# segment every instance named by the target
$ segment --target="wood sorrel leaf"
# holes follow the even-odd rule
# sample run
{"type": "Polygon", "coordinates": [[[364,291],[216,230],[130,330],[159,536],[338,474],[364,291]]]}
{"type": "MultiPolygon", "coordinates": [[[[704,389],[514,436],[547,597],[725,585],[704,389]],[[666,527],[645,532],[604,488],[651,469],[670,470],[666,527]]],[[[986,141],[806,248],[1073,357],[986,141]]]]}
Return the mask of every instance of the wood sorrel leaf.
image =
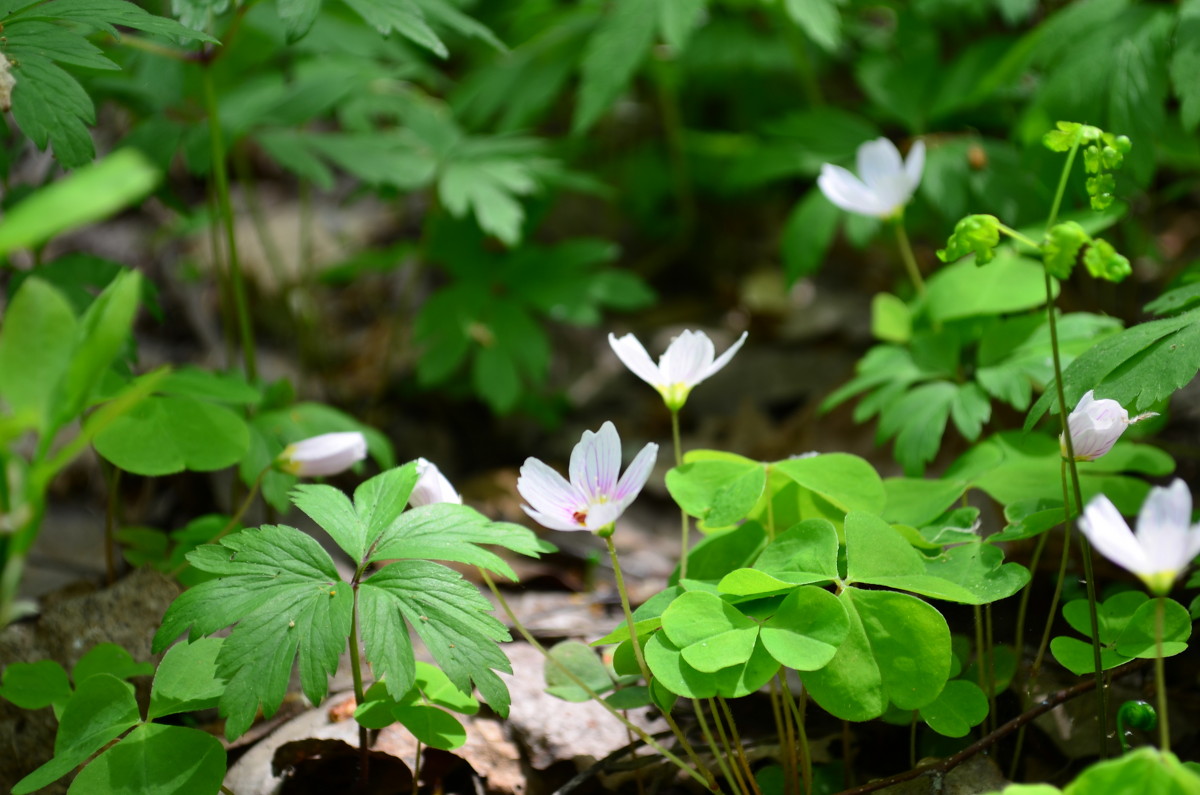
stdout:
{"type": "Polygon", "coordinates": [[[744,615],[735,607],[719,597],[709,593],[692,591],[682,594],[663,613],[663,630],[674,644],[680,648],[685,661],[700,672],[709,673],[746,662],[752,653],[759,630],[758,623],[744,615]]]}
{"type": "MultiPolygon", "coordinates": [[[[1148,600],[1137,609],[1124,629],[1117,638],[1115,644],[1116,651],[1124,657],[1152,659],[1158,655],[1157,639],[1155,635],[1157,600],[1148,600]]],[[[1190,637],[1192,626],[1188,611],[1180,603],[1168,598],[1163,598],[1162,644],[1161,651],[1163,657],[1173,656],[1187,649],[1186,640],[1190,637]]]]}
{"type": "Polygon", "coordinates": [[[944,618],[936,609],[916,597],[888,591],[867,591],[847,587],[838,597],[846,609],[850,622],[849,632],[831,662],[823,668],[805,675],[805,682],[814,700],[833,715],[849,720],[867,720],[883,714],[889,701],[902,709],[918,709],[936,698],[948,679],[952,654],[949,630],[944,618]]]}
{"type": "Polygon", "coordinates": [[[664,631],[658,631],[644,644],[643,651],[646,662],[654,677],[653,684],[663,687],[674,694],[688,698],[711,698],[717,694],[717,685],[713,675],[700,672],[686,662],[683,658],[681,649],[671,641],[664,631]]]}
{"type": "Polygon", "coordinates": [[[76,339],[78,322],[69,302],[59,290],[39,278],[28,278],[20,287],[7,309],[0,331],[0,394],[16,415],[26,415],[28,425],[45,431],[57,404],[54,394],[67,368],[76,339]]]}
{"type": "Polygon", "coordinates": [[[120,679],[127,679],[134,676],[151,675],[155,670],[154,664],[147,662],[140,663],[134,660],[132,656],[125,648],[113,643],[101,643],[93,647],[77,662],[72,671],[73,679],[78,686],[89,677],[101,673],[111,674],[120,679]]]}
{"type": "Polygon", "coordinates": [[[103,795],[134,792],[144,795],[171,795],[184,792],[214,792],[219,789],[226,772],[226,752],[218,739],[205,731],[184,727],[155,724],[143,724],[87,765],[76,778],[68,792],[103,795]]]}
{"type": "Polygon", "coordinates": [[[881,479],[873,467],[865,460],[857,456],[841,453],[832,453],[784,460],[773,464],[772,469],[782,473],[802,487],[815,493],[844,512],[856,510],[875,512],[882,510],[885,498],[881,479]]]}
{"type": "Polygon", "coordinates": [[[0,680],[0,696],[23,709],[40,709],[53,704],[63,704],[72,696],[72,689],[66,672],[58,662],[51,660],[40,660],[32,663],[16,662],[7,665],[0,680]]]}
{"type": "Polygon", "coordinates": [[[225,688],[225,683],[217,674],[217,656],[223,644],[223,638],[200,638],[192,643],[181,642],[174,645],[166,652],[155,674],[147,718],[151,720],[168,715],[210,708],[216,705],[225,688]]]}
{"type": "Polygon", "coordinates": [[[764,595],[791,590],[795,585],[831,581],[838,578],[837,563],[839,545],[836,528],[826,519],[808,519],[780,534],[759,555],[752,568],[737,569],[725,576],[718,585],[722,592],[741,596],[764,595]]]}
{"type": "Polygon", "coordinates": [[[72,770],[93,754],[141,720],[132,686],[109,674],[98,674],[81,683],[62,712],[55,741],[54,757],[17,783],[12,790],[15,795],[32,792],[46,786],[72,770]]]}
{"type": "Polygon", "coordinates": [[[226,407],[188,397],[152,396],[143,400],[126,413],[116,418],[96,435],[94,442],[97,451],[106,459],[122,469],[136,474],[152,476],[176,473],[184,470],[207,471],[222,469],[238,462],[249,447],[249,431],[243,418],[226,407]],[[148,438],[155,439],[155,444],[145,444],[148,438]]]}
{"type": "Polygon", "coordinates": [[[320,702],[327,690],[327,677],[334,672],[350,631],[353,600],[351,586],[341,580],[331,558],[311,536],[285,526],[265,526],[228,536],[217,545],[201,546],[187,556],[195,568],[219,575],[220,579],[206,581],[181,594],[168,610],[154,639],[153,650],[160,651],[189,626],[191,641],[235,624],[217,656],[217,674],[229,682],[220,702],[221,713],[227,716],[226,734],[233,739],[249,728],[260,704],[267,715],[274,714],[285,694],[293,660],[298,654],[301,685],[311,702],[320,702]]]}
{"type": "Polygon", "coordinates": [[[799,587],[787,596],[773,615],[763,624],[760,635],[762,644],[775,660],[790,668],[803,671],[820,669],[831,660],[850,629],[849,619],[843,606],[834,594],[817,587],[799,587]]]}
{"type": "Polygon", "coordinates": [[[764,490],[766,479],[764,465],[756,461],[729,454],[714,454],[710,451],[692,451],[683,465],[670,469],[666,476],[666,485],[672,497],[686,513],[701,520],[707,530],[730,526],[746,516],[756,504],[764,490]]]}
{"type": "Polygon", "coordinates": [[[987,697],[977,685],[970,681],[955,680],[947,682],[945,687],[935,700],[920,709],[920,717],[935,731],[947,737],[964,737],[987,716],[989,707],[987,697]]]}
{"type": "Polygon", "coordinates": [[[613,687],[613,680],[604,664],[594,649],[587,645],[576,641],[563,641],[550,648],[550,659],[544,664],[544,674],[546,685],[546,692],[564,700],[574,702],[584,702],[592,697],[571,679],[559,666],[564,666],[595,693],[604,693],[613,687]]]}

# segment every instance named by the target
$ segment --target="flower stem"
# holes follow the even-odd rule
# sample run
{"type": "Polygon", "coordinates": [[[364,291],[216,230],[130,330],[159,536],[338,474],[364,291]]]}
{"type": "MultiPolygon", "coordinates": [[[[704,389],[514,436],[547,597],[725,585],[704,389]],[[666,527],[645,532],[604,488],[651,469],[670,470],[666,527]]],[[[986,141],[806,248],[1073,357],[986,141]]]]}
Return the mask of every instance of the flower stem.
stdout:
{"type": "MultiPolygon", "coordinates": [[[[690,747],[685,745],[698,768],[692,767],[659,743],[644,730],[629,720],[591,688],[562,662],[551,655],[547,649],[530,633],[518,619],[505,598],[485,569],[479,568],[478,572],[517,631],[525,641],[535,648],[549,662],[554,665],[570,680],[644,742],[672,764],[698,782],[714,792],[719,791],[714,778],[708,770],[699,763],[690,747]],[[698,772],[697,768],[705,772],[698,772]]],[[[634,628],[630,623],[631,636],[634,628]]]]}
{"type": "MultiPolygon", "coordinates": [[[[812,761],[805,726],[806,691],[802,691],[800,700],[794,697],[785,676],[780,675],[785,699],[793,715],[798,734],[801,753],[800,763],[801,767],[801,775],[806,793],[812,793],[813,789],[812,761]]],[[[846,756],[849,757],[848,744],[846,756]]]]}
{"type": "MultiPolygon", "coordinates": [[[[718,747],[704,714],[703,703],[698,699],[693,698],[692,702],[695,716],[709,750],[715,759],[727,784],[736,792],[748,793],[736,765],[731,770],[730,763],[732,754],[722,730],[724,752],[718,747]]],[[[714,720],[717,724],[720,732],[719,719],[714,712],[714,720]]]]}
{"type": "Polygon", "coordinates": [[[205,104],[208,118],[211,146],[212,170],[220,215],[225,231],[226,255],[242,350],[243,363],[248,380],[255,381],[257,376],[255,344],[237,246],[225,148],[218,101],[211,69],[206,67],[202,71],[205,104]]]}
{"type": "Polygon", "coordinates": [[[913,250],[905,229],[903,216],[901,215],[893,224],[896,231],[898,246],[904,265],[917,293],[923,300],[926,296],[926,288],[918,267],[913,250]]]}
{"type": "MultiPolygon", "coordinates": [[[[681,538],[680,569],[679,580],[686,579],[689,547],[690,520],[686,512],[681,506],[680,510],[681,520],[681,538]]],[[[676,468],[682,464],[682,453],[679,424],[679,414],[678,409],[671,409],[671,413],[673,445],[676,468]]]]}
{"type": "MultiPolygon", "coordinates": [[[[356,701],[356,705],[362,705],[365,701],[365,693],[361,668],[358,635],[358,584],[356,576],[353,586],[352,622],[349,639],[350,660],[356,701]]],[[[360,750],[360,783],[364,785],[369,781],[369,753],[367,728],[359,723],[358,729],[360,750]]]]}
{"type": "Polygon", "coordinates": [[[1049,531],[1044,531],[1038,538],[1030,563],[1031,579],[1022,591],[1016,619],[1016,628],[1014,638],[1014,657],[1019,662],[1023,657],[1025,629],[1028,605],[1032,590],[1033,577],[1036,573],[1049,536],[1049,531]]]}
{"type": "Polygon", "coordinates": [[[1170,752],[1170,738],[1164,664],[1163,646],[1165,597],[1160,596],[1156,598],[1155,623],[1155,638],[1156,646],[1155,669],[1160,751],[1165,752],[1170,752]]]}
{"type": "MultiPolygon", "coordinates": [[[[1067,398],[1062,386],[1062,356],[1058,348],[1058,324],[1055,316],[1054,283],[1049,270],[1043,269],[1046,292],[1046,323],[1050,331],[1050,349],[1054,363],[1054,384],[1058,399],[1058,420],[1063,440],[1063,446],[1067,448],[1066,464],[1075,498],[1075,506],[1081,514],[1084,509],[1084,496],[1079,486],[1079,467],[1075,465],[1075,447],[1069,432],[1067,398]]],[[[1104,670],[1100,661],[1100,633],[1096,607],[1096,577],[1092,569],[1092,547],[1082,535],[1079,540],[1080,555],[1084,560],[1084,576],[1087,589],[1087,614],[1092,629],[1092,661],[1096,670],[1096,701],[1099,712],[1100,758],[1109,759],[1109,725],[1108,694],[1104,685],[1104,670]]],[[[1067,531],[1070,532],[1070,503],[1064,499],[1064,509],[1067,515],[1067,531]]]]}
{"type": "Polygon", "coordinates": [[[754,776],[745,753],[744,745],[736,726],[733,715],[724,696],[717,695],[717,700],[725,720],[728,725],[736,756],[746,774],[751,790],[757,795],[763,795],[754,776]]]}

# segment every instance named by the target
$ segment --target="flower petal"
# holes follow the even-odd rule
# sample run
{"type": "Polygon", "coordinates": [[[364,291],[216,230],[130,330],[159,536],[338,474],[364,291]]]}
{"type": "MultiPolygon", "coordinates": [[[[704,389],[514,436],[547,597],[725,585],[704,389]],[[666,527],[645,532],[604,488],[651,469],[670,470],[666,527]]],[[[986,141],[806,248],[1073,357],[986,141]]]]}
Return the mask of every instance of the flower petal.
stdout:
{"type": "Polygon", "coordinates": [[[825,163],[817,180],[818,186],[827,199],[841,209],[858,214],[879,217],[885,215],[888,208],[882,206],[875,193],[853,174],[842,167],[825,163]]]}
{"type": "Polygon", "coordinates": [[[1162,571],[1181,572],[1191,561],[1188,536],[1191,516],[1192,497],[1184,481],[1176,479],[1167,487],[1153,487],[1138,514],[1136,537],[1141,548],[1145,550],[1153,572],[1162,571]]]}
{"type": "Polygon", "coordinates": [[[857,151],[857,166],[858,176],[867,187],[876,191],[879,186],[904,172],[904,165],[897,147],[888,138],[881,138],[861,144],[857,151]]]}
{"type": "Polygon", "coordinates": [[[907,158],[904,164],[904,169],[910,188],[910,197],[920,183],[925,163],[926,153],[924,140],[918,139],[911,147],[907,158]]]}
{"type": "Polygon", "coordinates": [[[453,486],[434,464],[423,458],[418,458],[416,467],[418,475],[418,481],[414,486],[409,498],[409,504],[413,507],[439,503],[462,504],[462,497],[456,491],[453,486]]]}
{"type": "Polygon", "coordinates": [[[698,382],[706,379],[720,370],[727,364],[743,345],[748,336],[748,332],[744,331],[740,337],[719,357],[708,366],[705,371],[698,380],[698,382]]]}
{"type": "Polygon", "coordinates": [[[554,530],[569,531],[584,531],[592,529],[572,518],[568,519],[559,518],[559,516],[536,511],[528,506],[522,505],[522,509],[536,522],[544,527],[554,530]]]}
{"type": "Polygon", "coordinates": [[[620,470],[621,456],[620,439],[614,425],[607,420],[596,433],[586,430],[572,452],[569,468],[570,482],[577,492],[589,503],[597,502],[601,496],[608,498],[616,487],[620,470]]]}
{"type": "Polygon", "coordinates": [[[1142,575],[1153,574],[1147,555],[1138,543],[1128,525],[1112,503],[1105,495],[1099,494],[1089,502],[1079,522],[1079,526],[1093,546],[1102,554],[1114,563],[1136,574],[1142,575]]]}
{"type": "Polygon", "coordinates": [[[611,332],[608,338],[610,346],[624,365],[639,378],[654,386],[659,386],[663,383],[658,366],[653,361],[640,341],[632,334],[627,334],[617,339],[611,332]]]}
{"type": "MultiPolygon", "coordinates": [[[[529,457],[521,468],[517,484],[518,491],[534,512],[553,517],[562,522],[569,521],[575,512],[585,505],[586,501],[581,494],[556,471],[538,459],[529,457]]],[[[527,513],[534,514],[527,509],[527,513]]]]}
{"type": "Polygon", "coordinates": [[[690,387],[702,380],[704,372],[713,361],[715,351],[712,342],[704,332],[686,330],[673,340],[661,358],[659,369],[665,386],[669,387],[678,384],[690,387]]]}
{"type": "Polygon", "coordinates": [[[658,448],[657,443],[648,443],[637,455],[621,477],[612,496],[614,500],[624,506],[628,505],[638,495],[650,476],[657,458],[658,448]]]}
{"type": "Polygon", "coordinates": [[[360,431],[326,433],[288,445],[276,460],[283,470],[301,477],[313,477],[339,474],[367,456],[368,446],[365,437],[360,431]]]}

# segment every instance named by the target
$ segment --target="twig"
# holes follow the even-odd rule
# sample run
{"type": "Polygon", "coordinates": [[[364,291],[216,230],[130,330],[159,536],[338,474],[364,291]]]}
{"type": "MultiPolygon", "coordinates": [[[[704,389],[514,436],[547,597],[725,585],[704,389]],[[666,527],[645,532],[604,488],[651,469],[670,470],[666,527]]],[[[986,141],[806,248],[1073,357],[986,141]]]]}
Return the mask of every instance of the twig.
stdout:
{"type": "MultiPolygon", "coordinates": [[[[1009,734],[1059,705],[1095,688],[1096,680],[1090,679],[1049,695],[1032,708],[1006,723],[966,748],[942,761],[918,767],[900,774],[842,791],[839,795],[862,795],[926,775],[942,776],[973,756],[987,749],[1009,734]]],[[[1135,660],[1112,672],[1112,678],[1124,676],[1149,664],[1151,660],[1135,660]]]]}

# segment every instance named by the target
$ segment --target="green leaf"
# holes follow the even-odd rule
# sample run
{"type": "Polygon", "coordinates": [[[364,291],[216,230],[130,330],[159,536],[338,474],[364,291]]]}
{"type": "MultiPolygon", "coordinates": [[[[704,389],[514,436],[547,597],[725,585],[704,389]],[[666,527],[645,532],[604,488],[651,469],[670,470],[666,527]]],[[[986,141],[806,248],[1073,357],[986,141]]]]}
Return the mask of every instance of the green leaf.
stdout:
{"type": "Polygon", "coordinates": [[[1116,252],[1112,245],[1101,239],[1094,239],[1084,255],[1084,263],[1090,273],[1093,277],[1112,282],[1120,282],[1132,272],[1129,260],[1116,252]]]}
{"type": "Polygon", "coordinates": [[[916,597],[888,591],[865,591],[846,587],[839,597],[850,619],[850,631],[828,666],[805,675],[805,683],[814,701],[835,716],[849,720],[868,720],[883,714],[889,701],[904,709],[918,709],[933,701],[942,690],[948,677],[952,655],[949,630],[941,613],[916,597]]]}
{"type": "Polygon", "coordinates": [[[406,621],[416,632],[454,685],[464,693],[469,693],[473,682],[490,706],[502,715],[507,714],[509,699],[507,689],[492,669],[511,672],[511,665],[495,643],[510,640],[507,630],[491,614],[492,604],[456,572],[442,565],[422,560],[411,560],[390,564],[377,571],[360,584],[359,599],[364,645],[377,677],[384,680],[392,698],[401,699],[412,685],[415,677],[412,652],[406,621]]]}
{"type": "Polygon", "coordinates": [[[841,453],[831,453],[805,457],[789,459],[772,464],[772,469],[783,474],[802,487],[811,491],[843,511],[859,510],[877,512],[883,508],[885,499],[882,482],[877,472],[867,461],[857,456],[841,453]]]}
{"type": "Polygon", "coordinates": [[[912,313],[908,306],[899,298],[889,293],[876,293],[872,300],[871,309],[871,333],[875,338],[886,342],[905,343],[912,337],[912,313]]]}
{"type": "MultiPolygon", "coordinates": [[[[1137,609],[1124,629],[1116,639],[1115,644],[1116,651],[1124,657],[1152,659],[1158,656],[1156,633],[1157,619],[1157,600],[1148,600],[1137,609]]],[[[1176,655],[1186,650],[1192,627],[1188,610],[1174,600],[1163,598],[1163,609],[1161,654],[1165,657],[1176,655]]]]}
{"type": "Polygon", "coordinates": [[[1200,87],[1193,77],[1200,72],[1200,7],[1194,2],[1186,1],[1180,4],[1177,29],[1169,67],[1172,87],[1180,102],[1180,118],[1186,132],[1194,132],[1200,123],[1200,87]]]}
{"type": "Polygon", "coordinates": [[[839,0],[784,0],[784,8],[792,21],[800,27],[812,41],[824,50],[831,53],[835,52],[841,44],[841,18],[838,10],[839,0]]]}
{"type": "Polygon", "coordinates": [[[924,525],[940,516],[961,497],[966,488],[964,483],[952,480],[897,478],[888,478],[883,481],[887,505],[880,515],[889,523],[916,526],[924,525]]]}
{"type": "Polygon", "coordinates": [[[154,679],[147,719],[152,720],[168,715],[214,708],[225,689],[225,683],[217,674],[217,658],[223,643],[222,638],[202,638],[192,642],[180,642],[171,647],[160,662],[154,679]]]}
{"type": "Polygon", "coordinates": [[[528,164],[499,153],[490,157],[483,153],[479,157],[456,159],[445,166],[438,180],[438,196],[452,215],[463,218],[468,212],[474,215],[481,229],[511,246],[520,242],[524,211],[517,197],[533,193],[538,185],[528,164]]]}
{"type": "Polygon", "coordinates": [[[54,748],[54,757],[21,780],[13,788],[14,795],[23,795],[47,786],[72,770],[110,742],[141,721],[132,686],[109,674],[98,674],[81,683],[61,713],[54,748]]]}
{"type": "MultiPolygon", "coordinates": [[[[1099,397],[1115,399],[1131,410],[1143,411],[1188,383],[1200,367],[1200,350],[1194,341],[1200,333],[1200,309],[1192,309],[1184,313],[1139,324],[1101,340],[1069,364],[1063,371],[1063,389],[1069,406],[1073,408],[1086,391],[1094,389],[1099,397]]],[[[1029,430],[1050,408],[1057,414],[1055,389],[1049,387],[1026,416],[1025,429],[1029,430]]]]}
{"type": "Polygon", "coordinates": [[[136,149],[122,149],[61,179],[38,190],[7,212],[0,226],[0,257],[16,249],[33,248],[60,234],[99,221],[140,200],[153,190],[161,179],[161,172],[136,149]]]}
{"type": "Polygon", "coordinates": [[[52,660],[41,660],[31,663],[13,662],[6,665],[0,680],[0,697],[4,698],[23,709],[40,709],[53,704],[60,708],[71,697],[72,693],[70,682],[65,671],[60,664],[52,660]]]}
{"type": "Polygon", "coordinates": [[[433,559],[458,562],[481,567],[515,581],[517,577],[509,565],[494,553],[479,545],[486,544],[501,546],[519,554],[536,557],[549,548],[529,529],[512,523],[494,522],[468,506],[441,503],[418,507],[403,513],[380,534],[368,559],[373,562],[403,558],[433,559]]]}
{"type": "Polygon", "coordinates": [[[944,262],[951,262],[971,253],[975,253],[975,264],[984,265],[991,261],[995,255],[994,249],[999,245],[999,219],[990,215],[971,215],[962,219],[957,223],[945,249],[936,251],[938,258],[944,262]]]}
{"type": "Polygon", "coordinates": [[[687,663],[683,658],[681,649],[671,642],[664,630],[653,634],[643,647],[643,652],[646,662],[652,673],[655,683],[665,688],[674,694],[688,698],[711,698],[717,694],[717,684],[714,676],[700,672],[687,663]]]}
{"type": "Polygon", "coordinates": [[[124,470],[141,475],[163,475],[187,470],[210,471],[228,467],[240,461],[249,446],[249,432],[244,419],[228,408],[186,397],[152,396],[144,400],[100,431],[94,439],[95,448],[104,458],[124,470]],[[145,440],[153,438],[156,442],[149,446],[145,440]]]}
{"type": "Polygon", "coordinates": [[[592,127],[626,87],[649,50],[653,40],[656,22],[653,5],[636,0],[618,0],[611,5],[585,48],[581,65],[581,82],[571,127],[572,134],[582,134],[592,127]]]}
{"type": "Polygon", "coordinates": [[[719,597],[705,592],[693,591],[682,594],[674,600],[663,614],[663,630],[674,645],[679,647],[686,663],[704,673],[712,673],[728,667],[745,663],[751,657],[759,632],[758,624],[752,619],[745,616],[735,607],[719,597]]]}
{"type": "Polygon", "coordinates": [[[763,493],[767,481],[764,464],[736,456],[730,456],[718,459],[689,461],[668,471],[665,483],[673,499],[690,515],[700,519],[705,529],[716,529],[731,526],[748,515],[763,493]]]}
{"type": "Polygon", "coordinates": [[[346,0],[347,5],[358,14],[371,26],[384,35],[395,32],[443,58],[448,56],[448,51],[440,39],[428,25],[419,7],[411,0],[346,0]]]}
{"type": "Polygon", "coordinates": [[[1200,282],[1193,282],[1167,290],[1157,298],[1149,302],[1143,307],[1144,311],[1159,315],[1169,315],[1193,308],[1200,303],[1200,282]]]}
{"type": "Polygon", "coordinates": [[[1004,555],[1000,548],[989,543],[977,542],[953,546],[925,565],[927,574],[952,582],[969,592],[975,597],[967,603],[976,604],[988,604],[1013,595],[1023,588],[1030,580],[1030,571],[1016,562],[1003,563],[1004,555]]]}
{"type": "Polygon", "coordinates": [[[934,730],[947,737],[964,737],[987,717],[989,707],[987,697],[977,685],[969,681],[955,680],[947,682],[941,694],[933,701],[920,709],[921,718],[934,730]]]}
{"type": "Polygon", "coordinates": [[[909,475],[919,474],[927,463],[933,460],[938,451],[952,407],[959,395],[958,385],[945,381],[936,381],[920,385],[888,403],[881,413],[877,436],[880,442],[895,435],[895,457],[909,475]]]}
{"type": "Polygon", "coordinates": [[[832,523],[820,518],[807,520],[778,535],[759,555],[752,569],[741,568],[728,573],[721,581],[718,587],[722,592],[741,596],[764,595],[791,590],[795,585],[826,582],[838,579],[837,561],[839,548],[838,533],[832,523]]]}
{"type": "Polygon", "coordinates": [[[466,730],[458,720],[448,713],[436,707],[417,704],[418,705],[395,706],[394,711],[397,720],[409,730],[418,741],[434,748],[448,750],[460,747],[465,743],[467,735],[466,730]]]}
{"type": "Polygon", "coordinates": [[[709,0],[672,0],[668,2],[656,3],[658,11],[658,27],[664,41],[672,48],[681,52],[686,49],[687,43],[695,29],[701,24],[709,0]]]}
{"type": "Polygon", "coordinates": [[[604,693],[613,688],[614,682],[605,665],[593,648],[577,641],[562,641],[549,649],[550,657],[543,666],[547,693],[570,702],[587,702],[592,696],[572,680],[561,668],[566,668],[595,693],[604,693]]]}
{"type": "Polygon", "coordinates": [[[941,322],[983,315],[999,315],[1037,307],[1045,304],[1046,296],[1042,264],[1033,260],[1009,254],[1000,254],[985,267],[977,267],[968,261],[956,263],[940,270],[927,283],[927,304],[930,316],[941,322]]]}
{"type": "MultiPolygon", "coordinates": [[[[66,168],[76,168],[89,163],[96,154],[88,125],[95,123],[95,111],[91,99],[74,78],[50,60],[40,56],[26,55],[12,72],[17,81],[12,93],[12,115],[20,129],[41,150],[52,144],[56,159],[66,168]]],[[[14,229],[10,234],[20,240],[29,236],[14,229]]],[[[6,222],[2,228],[7,229],[12,225],[6,222]]]]}
{"type": "Polygon", "coordinates": [[[502,413],[510,411],[516,404],[522,390],[520,378],[515,362],[507,352],[496,346],[484,346],[477,350],[472,369],[472,383],[477,394],[484,399],[495,412],[502,413]]]}
{"type": "Polygon", "coordinates": [[[68,792],[83,795],[136,792],[142,795],[171,795],[184,792],[214,792],[219,789],[226,773],[226,752],[218,739],[207,732],[191,728],[145,723],[100,755],[83,769],[73,782],[68,792]]]}
{"type": "Polygon", "coordinates": [[[186,366],[169,373],[159,384],[159,392],[169,395],[184,396],[202,400],[240,405],[257,405],[263,398],[259,390],[249,384],[241,374],[215,372],[192,366],[186,366]]]}
{"type": "Polygon", "coordinates": [[[414,687],[418,690],[422,698],[434,705],[468,715],[473,715],[479,712],[479,704],[470,694],[464,693],[454,685],[443,671],[428,663],[417,661],[414,687]]]}
{"type": "Polygon", "coordinates": [[[1056,225],[1048,230],[1043,248],[1043,257],[1046,269],[1053,276],[1061,280],[1068,279],[1075,264],[1080,250],[1084,244],[1090,242],[1091,238],[1077,222],[1069,221],[1056,225]]]}
{"type": "Polygon", "coordinates": [[[101,643],[93,647],[77,662],[72,671],[72,677],[77,686],[91,676],[103,673],[110,674],[120,679],[126,679],[137,676],[153,675],[155,669],[153,664],[148,662],[137,663],[127,650],[115,643],[101,643]]]}
{"type": "Polygon", "coordinates": [[[24,417],[23,423],[47,432],[50,428],[51,416],[58,413],[55,393],[66,370],[75,345],[78,323],[70,304],[60,291],[35,276],[24,281],[9,305],[0,326],[0,394],[17,417],[24,417]]]}
{"type": "Polygon", "coordinates": [[[276,6],[279,18],[283,22],[288,41],[293,42],[302,38],[308,33],[316,19],[322,5],[321,0],[277,0],[276,6]]]}
{"type": "Polygon", "coordinates": [[[835,233],[840,212],[817,188],[813,188],[794,206],[785,223],[780,244],[780,251],[788,284],[793,284],[799,279],[810,275],[818,270],[826,256],[835,233]]]}
{"type": "Polygon", "coordinates": [[[761,642],[768,652],[783,665],[796,670],[807,671],[821,669],[832,659],[851,628],[843,604],[832,593],[816,587],[799,587],[790,593],[761,628],[761,642]]]}
{"type": "Polygon", "coordinates": [[[227,719],[226,734],[233,739],[248,730],[261,703],[265,715],[273,714],[285,696],[294,657],[298,654],[301,686],[312,703],[319,703],[327,691],[327,677],[334,672],[349,634],[353,601],[352,588],[341,580],[331,558],[313,538],[293,528],[269,525],[228,536],[217,545],[201,546],[187,556],[193,567],[220,576],[185,591],[171,604],[154,639],[153,649],[158,652],[190,625],[190,641],[235,624],[217,656],[217,674],[229,683],[219,705],[227,719]]]}
{"type": "MultiPolygon", "coordinates": [[[[754,520],[747,520],[731,530],[717,531],[701,539],[688,553],[688,574],[690,579],[715,582],[726,575],[732,568],[742,565],[749,565],[765,541],[767,534],[761,523],[754,520]]],[[[636,612],[642,613],[644,606],[636,612]]]]}

